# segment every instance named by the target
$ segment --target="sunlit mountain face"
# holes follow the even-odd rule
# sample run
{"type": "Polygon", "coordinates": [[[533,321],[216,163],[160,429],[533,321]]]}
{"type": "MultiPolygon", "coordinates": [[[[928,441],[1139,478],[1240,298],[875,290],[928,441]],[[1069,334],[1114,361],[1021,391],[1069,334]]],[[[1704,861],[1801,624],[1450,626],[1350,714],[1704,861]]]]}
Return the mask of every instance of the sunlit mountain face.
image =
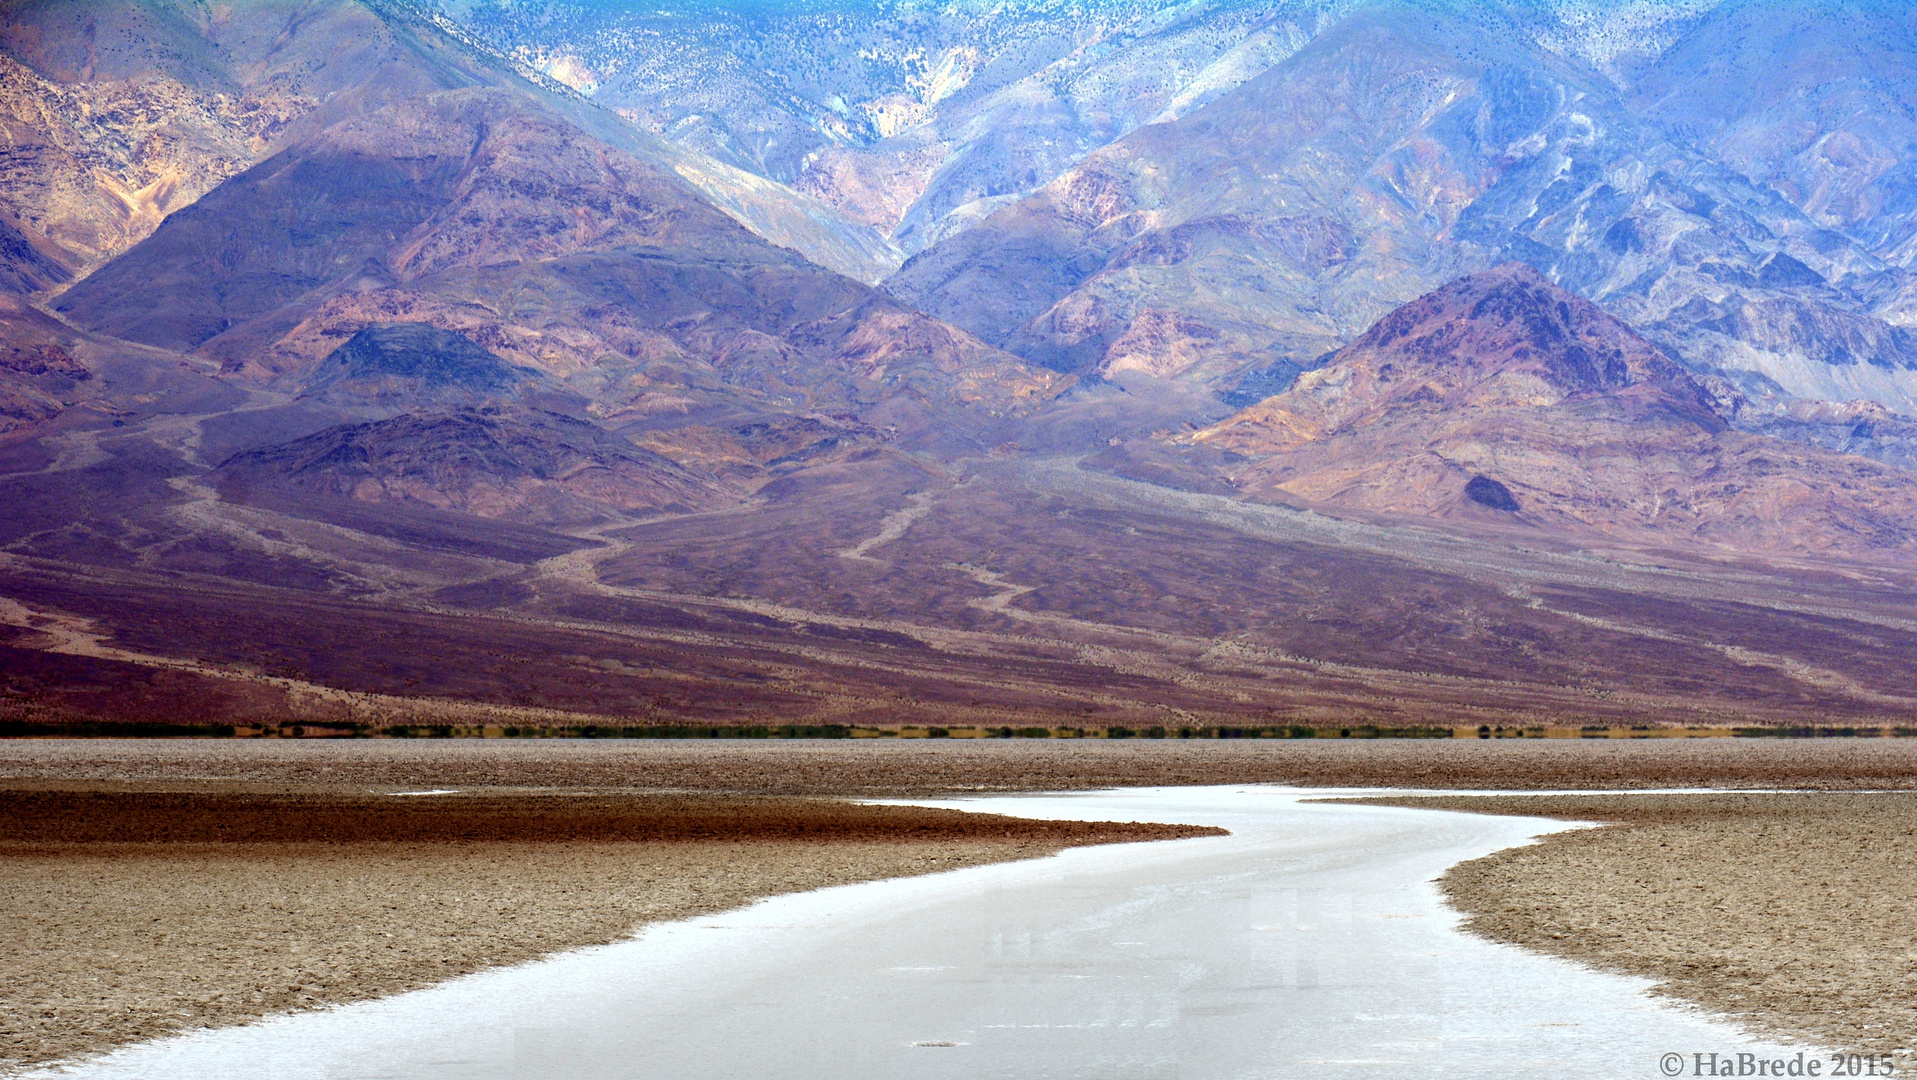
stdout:
{"type": "Polygon", "coordinates": [[[682,723],[755,716],[878,723],[1078,717],[1111,724],[1282,716],[1462,722],[1547,709],[1596,719],[1903,715],[1914,705],[1910,600],[1917,559],[1916,19],[1904,5],[1803,0],[705,5],[476,0],[19,0],[0,4],[0,500],[0,628],[20,707],[52,719],[137,713],[158,675],[211,714],[364,712],[437,701],[682,723]],[[433,642],[396,660],[381,634],[433,642]]]}
{"type": "Polygon", "coordinates": [[[1328,5],[1166,5],[1122,2],[1082,4],[625,5],[453,4],[446,9],[483,37],[665,138],[817,196],[846,216],[879,229],[909,255],[1002,203],[1048,183],[1089,152],[1138,127],[1182,114],[1224,93],[1299,47],[1328,5]]]}

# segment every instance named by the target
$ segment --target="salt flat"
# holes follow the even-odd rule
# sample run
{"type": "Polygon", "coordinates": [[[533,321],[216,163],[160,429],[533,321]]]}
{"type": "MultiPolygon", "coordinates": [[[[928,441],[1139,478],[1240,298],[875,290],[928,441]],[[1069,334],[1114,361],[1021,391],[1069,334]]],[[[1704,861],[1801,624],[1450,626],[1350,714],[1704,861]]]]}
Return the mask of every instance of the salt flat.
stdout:
{"type": "Polygon", "coordinates": [[[1224,825],[1232,836],[1070,850],[1051,858],[781,896],[729,914],[653,926],[635,940],[492,971],[390,999],[135,1046],[85,1064],[36,1074],[106,1078],[562,1078],[1161,1077],[1653,1077],[1664,1054],[1682,1054],[1685,1076],[1696,1052],[1791,1057],[1800,1051],[1751,1041],[1726,1024],[1648,997],[1645,984],[1462,935],[1429,880],[1448,866],[1568,826],[1565,822],[1374,806],[1308,804],[1303,789],[1221,787],[980,798],[938,804],[1044,817],[1224,825]]]}

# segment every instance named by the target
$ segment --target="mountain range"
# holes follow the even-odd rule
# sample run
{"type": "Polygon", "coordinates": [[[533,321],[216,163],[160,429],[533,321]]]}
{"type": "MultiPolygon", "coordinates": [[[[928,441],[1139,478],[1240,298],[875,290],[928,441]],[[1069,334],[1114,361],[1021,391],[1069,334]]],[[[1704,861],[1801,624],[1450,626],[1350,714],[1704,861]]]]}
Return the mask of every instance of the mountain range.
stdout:
{"type": "Polygon", "coordinates": [[[1030,360],[1068,370],[1157,369],[1223,383],[1308,362],[1350,339],[1386,311],[1462,273],[1517,258],[1606,307],[1693,367],[1725,373],[1770,414],[1794,399],[1876,400],[1897,411],[1914,409],[1900,187],[1909,155],[1911,16],[1896,4],[1730,0],[1598,10],[1572,3],[1243,3],[874,9],[671,9],[519,3],[454,4],[482,39],[564,76],[638,126],[819,198],[846,218],[881,230],[911,263],[886,284],[896,294],[1030,360]],[[1145,344],[1163,344],[1177,359],[1147,361],[1145,344]]]}
{"type": "Polygon", "coordinates": [[[1894,5],[1807,0],[1628,5],[1430,0],[686,7],[528,0],[6,0],[0,4],[0,495],[0,716],[48,722],[172,714],[393,722],[817,722],[1080,725],[1903,722],[1917,702],[1917,342],[1910,169],[1917,21],[1894,5]]]}

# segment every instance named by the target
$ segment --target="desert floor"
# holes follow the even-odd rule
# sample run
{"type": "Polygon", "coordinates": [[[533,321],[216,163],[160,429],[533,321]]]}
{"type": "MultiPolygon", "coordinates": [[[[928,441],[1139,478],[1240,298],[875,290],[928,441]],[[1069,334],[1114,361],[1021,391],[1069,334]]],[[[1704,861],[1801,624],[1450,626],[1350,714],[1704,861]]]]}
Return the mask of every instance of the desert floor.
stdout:
{"type": "Polygon", "coordinates": [[[1911,797],[1863,792],[1917,788],[1917,740],[1644,740],[1254,742],[950,740],[810,742],[202,741],[17,741],[0,743],[0,1055],[14,1065],[73,1056],[184,1029],[397,992],[468,972],[625,936],[644,923],[722,910],[773,894],[1049,853],[1072,845],[1187,835],[1187,829],[1026,821],[912,808],[859,806],[828,797],[1235,783],[1456,789],[1808,788],[1806,795],[1448,798],[1459,808],[1619,822],[1459,866],[1444,884],[1479,933],[1660,980],[1667,992],[1740,1017],[1763,1029],[1865,1052],[1908,1051],[1917,1035],[1911,797]]]}
{"type": "Polygon", "coordinates": [[[1821,793],[1763,794],[1445,797],[1387,800],[1396,804],[1604,822],[1605,827],[1550,834],[1539,842],[1458,865],[1440,879],[1447,896],[1476,933],[1600,967],[1656,979],[1662,992],[1738,1018],[1755,1030],[1809,1039],[1846,1052],[1893,1055],[1907,1069],[1917,1042],[1917,797],[1911,794],[1821,793]]]}
{"type": "Polygon", "coordinates": [[[814,799],[587,793],[419,796],[354,792],[131,791],[81,784],[50,790],[43,784],[0,791],[0,1052],[9,1063],[47,1062],[194,1027],[230,1025],[268,1014],[397,993],[482,969],[627,936],[644,923],[720,911],[774,894],[1048,854],[1068,846],[1202,834],[1205,830],[1171,826],[1037,822],[983,814],[814,799]]]}
{"type": "Polygon", "coordinates": [[[0,740],[0,781],[98,781],[142,786],[226,782],[279,789],[305,787],[619,790],[796,795],[932,795],[979,791],[1083,790],[1126,786],[1261,783],[1325,786],[1538,790],[1692,787],[1917,790],[1917,739],[1641,739],[1236,740],[914,739],[810,740],[0,740]]]}

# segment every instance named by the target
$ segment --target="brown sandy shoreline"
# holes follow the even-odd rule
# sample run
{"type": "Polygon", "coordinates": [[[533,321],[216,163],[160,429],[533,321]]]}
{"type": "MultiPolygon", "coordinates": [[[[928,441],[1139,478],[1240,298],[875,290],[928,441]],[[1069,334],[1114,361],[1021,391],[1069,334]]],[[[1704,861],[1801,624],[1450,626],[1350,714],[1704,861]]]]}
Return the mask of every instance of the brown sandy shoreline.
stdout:
{"type": "Polygon", "coordinates": [[[794,798],[524,793],[408,797],[352,791],[327,792],[59,790],[43,783],[0,796],[0,1067],[48,1062],[196,1027],[231,1025],[274,1013],[389,995],[479,970],[626,937],[644,923],[723,911],[769,895],[1043,855],[1077,845],[1201,835],[1211,830],[1170,826],[1030,821],[996,815],[794,798]]]}
{"type": "Polygon", "coordinates": [[[1532,846],[1507,849],[1454,867],[1439,882],[1474,933],[1607,969],[1652,978],[1661,993],[1731,1016],[1753,1030],[1814,1043],[1850,1054],[1893,1053],[1905,1076],[1917,1051],[1917,794],[1832,793],[1791,794],[1454,796],[1374,800],[1400,805],[1602,822],[1607,826],[1549,834],[1532,846]]]}

